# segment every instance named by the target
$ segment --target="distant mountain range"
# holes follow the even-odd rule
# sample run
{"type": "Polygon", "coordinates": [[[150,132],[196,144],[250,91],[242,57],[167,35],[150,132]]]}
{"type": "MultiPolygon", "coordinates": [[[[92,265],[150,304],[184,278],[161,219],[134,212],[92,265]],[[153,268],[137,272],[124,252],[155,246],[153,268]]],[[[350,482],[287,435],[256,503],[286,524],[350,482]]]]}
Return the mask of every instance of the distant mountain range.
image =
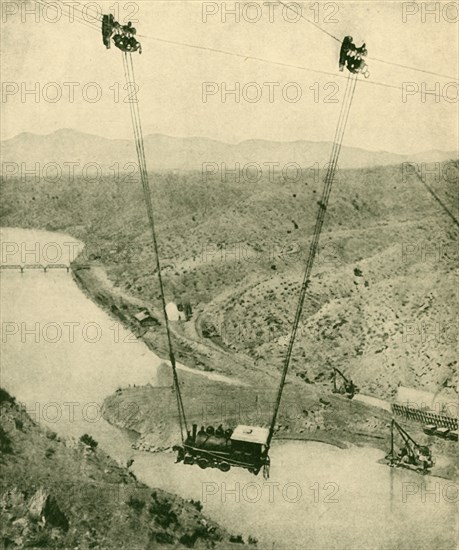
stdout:
{"type": "MultiPolygon", "coordinates": [[[[238,163],[241,168],[248,163],[278,163],[281,170],[287,163],[296,163],[303,167],[309,167],[317,163],[321,166],[328,162],[332,146],[332,142],[314,142],[308,141],[278,142],[262,140],[246,140],[234,145],[202,137],[179,138],[156,134],[145,136],[145,146],[148,168],[152,171],[176,170],[180,171],[201,170],[204,163],[226,164],[228,171],[238,163]]],[[[62,166],[66,163],[79,163],[75,166],[80,169],[87,163],[98,163],[105,172],[118,161],[122,170],[124,163],[136,162],[136,151],[132,140],[111,139],[67,129],[62,129],[47,135],[39,135],[31,133],[22,133],[12,138],[1,142],[1,151],[2,163],[12,162],[17,163],[25,162],[28,170],[33,163],[43,164],[54,162],[62,166]]],[[[358,148],[343,146],[339,164],[341,168],[359,168],[397,164],[407,161],[414,162],[439,162],[457,158],[457,151],[448,152],[436,150],[425,151],[412,155],[395,154],[383,151],[370,151],[358,148]]]]}

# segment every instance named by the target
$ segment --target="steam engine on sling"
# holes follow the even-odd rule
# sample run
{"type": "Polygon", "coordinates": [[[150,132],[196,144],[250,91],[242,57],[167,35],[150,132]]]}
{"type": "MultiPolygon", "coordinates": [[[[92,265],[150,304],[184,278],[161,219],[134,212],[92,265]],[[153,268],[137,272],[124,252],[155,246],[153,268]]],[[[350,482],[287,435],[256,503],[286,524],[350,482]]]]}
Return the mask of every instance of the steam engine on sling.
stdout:
{"type": "Polygon", "coordinates": [[[225,472],[229,470],[231,466],[244,468],[257,475],[263,466],[269,467],[269,458],[267,452],[267,443],[269,435],[269,429],[260,427],[240,425],[233,429],[224,430],[220,425],[216,430],[211,426],[203,427],[197,432],[197,425],[193,424],[192,431],[181,446],[174,448],[178,451],[177,462],[182,461],[186,464],[197,464],[202,468],[213,467],[225,472]]]}

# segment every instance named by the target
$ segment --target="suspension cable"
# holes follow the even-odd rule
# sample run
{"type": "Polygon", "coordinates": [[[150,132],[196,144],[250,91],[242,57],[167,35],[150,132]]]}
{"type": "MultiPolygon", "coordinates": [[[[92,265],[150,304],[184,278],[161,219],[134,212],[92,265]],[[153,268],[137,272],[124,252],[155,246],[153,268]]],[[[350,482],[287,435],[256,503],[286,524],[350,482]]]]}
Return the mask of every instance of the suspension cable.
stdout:
{"type": "MultiPolygon", "coordinates": [[[[221,49],[172,40],[154,36],[150,36],[138,33],[138,37],[172,45],[221,54],[246,60],[251,60],[276,66],[295,69],[303,71],[346,79],[345,75],[335,73],[335,72],[322,70],[291,63],[276,61],[262,57],[239,53],[221,49]]],[[[370,79],[372,80],[361,80],[362,83],[386,88],[404,91],[404,87],[370,79]]],[[[444,99],[449,100],[442,93],[438,94],[434,91],[420,90],[411,91],[412,95],[421,94],[424,96],[440,96],[444,99]]],[[[75,16],[76,20],[82,24],[100,33],[100,28],[96,25],[89,22],[83,16],[75,16]]],[[[33,0],[43,5],[53,5],[45,0],[33,0]]],[[[455,79],[455,77],[449,77],[447,78],[455,79]]],[[[78,10],[74,7],[74,12],[78,10]]],[[[447,76],[443,75],[438,74],[438,76],[447,76]]],[[[376,59],[372,59],[378,61],[383,61],[376,59]]],[[[394,64],[389,62],[385,63],[394,64]]]]}
{"type": "Polygon", "coordinates": [[[453,76],[440,73],[410,66],[390,61],[388,61],[370,56],[367,56],[367,59],[381,63],[389,65],[414,71],[420,72],[453,80],[457,82],[459,80],[457,76],[453,76]]]}
{"type": "MultiPolygon", "coordinates": [[[[389,61],[379,58],[367,56],[367,59],[373,61],[422,73],[429,74],[458,81],[459,80],[458,76],[453,76],[442,73],[427,70],[422,68],[406,65],[391,61],[389,61]]],[[[308,18],[301,12],[300,17],[310,24],[315,26],[319,30],[341,44],[341,39],[334,35],[312,20],[308,18]]],[[[83,9],[88,10],[87,6],[77,1],[75,3],[83,7],[77,8],[73,7],[73,13],[79,10],[79,17],[82,22],[96,27],[97,30],[97,25],[86,19],[83,9]]],[[[281,0],[277,0],[279,4],[283,5],[287,9],[298,15],[298,11],[290,5],[285,3],[281,0]]],[[[102,18],[98,13],[97,16],[90,15],[94,21],[102,22],[102,18]]],[[[44,0],[34,0],[37,2],[48,5],[54,5],[44,0]]],[[[68,7],[70,13],[70,6],[67,6],[63,0],[58,0],[56,1],[68,7]]],[[[141,37],[150,38],[154,39],[154,37],[139,35],[141,37]]]]}
{"type": "MultiPolygon", "coordinates": [[[[81,24],[99,33],[100,33],[100,25],[89,21],[82,15],[76,13],[74,13],[78,11],[74,8],[73,12],[73,16],[76,21],[81,24]]],[[[46,0],[33,0],[37,3],[46,8],[51,7],[57,11],[58,13],[58,9],[55,2],[49,2],[46,0]]],[[[64,3],[60,2],[66,7],[71,8],[68,6],[64,3]]],[[[69,18],[69,22],[73,22],[70,20],[69,18]]],[[[69,14],[70,17],[70,11],[69,14]]]]}
{"type": "MultiPolygon", "coordinates": [[[[287,4],[280,0],[278,0],[279,4],[280,4],[297,15],[300,15],[300,17],[317,28],[322,32],[326,34],[333,39],[341,43],[342,41],[337,37],[332,34],[312,20],[304,16],[302,12],[302,7],[300,4],[300,13],[290,5],[287,4]]],[[[292,5],[298,6],[298,4],[294,4],[292,5]]]]}
{"type": "MultiPolygon", "coordinates": [[[[233,57],[244,59],[244,61],[251,60],[276,66],[295,69],[345,79],[348,77],[334,72],[317,69],[296,64],[273,60],[262,57],[239,53],[227,50],[194,44],[162,38],[156,36],[138,35],[139,37],[163,43],[220,54],[233,57]]],[[[404,87],[379,81],[369,79],[360,81],[364,84],[371,85],[399,90],[404,91],[404,87]]],[[[446,99],[443,93],[438,94],[434,91],[420,90],[411,92],[413,95],[418,94],[440,96],[446,99]]]]}

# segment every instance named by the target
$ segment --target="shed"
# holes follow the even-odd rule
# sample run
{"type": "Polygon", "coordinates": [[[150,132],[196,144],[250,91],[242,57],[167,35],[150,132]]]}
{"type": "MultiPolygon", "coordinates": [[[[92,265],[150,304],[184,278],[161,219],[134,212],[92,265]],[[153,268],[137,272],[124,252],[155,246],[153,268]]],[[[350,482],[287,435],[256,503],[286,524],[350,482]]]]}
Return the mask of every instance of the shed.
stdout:
{"type": "Polygon", "coordinates": [[[459,403],[457,394],[452,388],[442,388],[435,393],[402,386],[398,386],[395,403],[420,410],[446,415],[454,418],[458,416],[459,403]]]}
{"type": "Polygon", "coordinates": [[[146,310],[142,310],[133,316],[139,322],[141,326],[148,326],[157,325],[159,324],[156,318],[155,318],[150,314],[148,310],[144,309],[146,310]]]}

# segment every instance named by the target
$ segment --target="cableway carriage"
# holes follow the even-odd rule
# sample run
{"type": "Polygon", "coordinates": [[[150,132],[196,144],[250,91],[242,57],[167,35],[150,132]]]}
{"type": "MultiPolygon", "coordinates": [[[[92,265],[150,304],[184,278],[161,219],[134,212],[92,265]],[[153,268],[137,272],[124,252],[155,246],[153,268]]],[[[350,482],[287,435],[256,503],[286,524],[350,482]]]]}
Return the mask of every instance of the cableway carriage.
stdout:
{"type": "Polygon", "coordinates": [[[369,78],[370,75],[368,67],[364,59],[368,54],[365,42],[359,48],[355,45],[351,36],[346,36],[341,44],[339,64],[339,70],[342,72],[345,66],[351,73],[362,73],[365,78],[369,78]]]}
{"type": "Polygon", "coordinates": [[[136,40],[135,36],[137,32],[130,21],[129,21],[127,25],[120,25],[114,18],[112,14],[103,15],[102,20],[102,34],[103,42],[107,49],[110,49],[112,40],[117,48],[126,53],[133,53],[137,51],[141,54],[142,50],[140,43],[136,40]]]}

